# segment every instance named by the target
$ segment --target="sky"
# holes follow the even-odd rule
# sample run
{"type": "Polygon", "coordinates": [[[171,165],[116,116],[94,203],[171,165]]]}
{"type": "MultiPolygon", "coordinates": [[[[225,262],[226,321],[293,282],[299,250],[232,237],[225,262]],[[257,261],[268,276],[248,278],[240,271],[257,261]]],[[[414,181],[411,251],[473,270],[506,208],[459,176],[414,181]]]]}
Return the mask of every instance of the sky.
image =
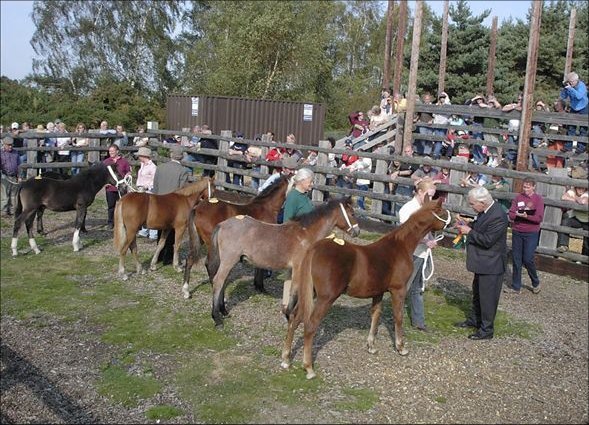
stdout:
{"type": "MultiPolygon", "coordinates": [[[[30,42],[35,29],[31,19],[33,1],[26,1],[0,0],[0,74],[14,80],[21,80],[32,72],[32,62],[35,55],[30,42]]],[[[476,16],[486,9],[491,9],[491,14],[483,23],[490,27],[493,16],[497,16],[499,25],[509,17],[525,19],[532,0],[492,1],[468,1],[472,14],[476,16]]],[[[427,0],[432,9],[438,16],[442,16],[444,2],[441,0],[437,1],[427,0]]],[[[409,1],[409,8],[414,11],[415,1],[409,1]]],[[[455,2],[450,0],[450,4],[455,2]]]]}

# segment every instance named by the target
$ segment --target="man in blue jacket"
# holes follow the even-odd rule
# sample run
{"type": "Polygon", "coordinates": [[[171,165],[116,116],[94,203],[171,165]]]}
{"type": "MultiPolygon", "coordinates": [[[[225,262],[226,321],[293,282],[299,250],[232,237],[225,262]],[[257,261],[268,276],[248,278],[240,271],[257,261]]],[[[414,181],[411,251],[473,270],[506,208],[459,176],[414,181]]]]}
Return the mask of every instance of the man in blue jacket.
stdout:
{"type": "MultiPolygon", "coordinates": [[[[563,82],[563,87],[561,90],[560,97],[563,101],[570,100],[570,112],[573,113],[585,116],[585,121],[589,120],[589,115],[587,87],[584,82],[580,80],[578,74],[571,71],[563,82]]],[[[584,153],[586,150],[586,142],[577,141],[576,154],[584,153]]],[[[576,125],[569,125],[568,128],[567,135],[576,135],[577,129],[576,125]]],[[[586,137],[588,130],[587,126],[580,126],[579,131],[579,136],[586,137]]],[[[568,151],[572,150],[572,141],[567,141],[564,148],[568,151]]]]}
{"type": "Polygon", "coordinates": [[[483,187],[475,187],[468,192],[468,202],[472,209],[478,213],[471,227],[464,222],[458,221],[456,227],[466,238],[466,265],[468,270],[474,273],[474,278],[472,286],[473,295],[472,302],[472,310],[467,320],[455,325],[462,328],[470,327],[478,329],[475,333],[469,335],[469,339],[475,340],[492,339],[494,334],[494,323],[502,287],[502,278],[506,268],[507,258],[507,249],[506,240],[508,224],[507,215],[498,202],[494,201],[488,190],[483,187]]]}

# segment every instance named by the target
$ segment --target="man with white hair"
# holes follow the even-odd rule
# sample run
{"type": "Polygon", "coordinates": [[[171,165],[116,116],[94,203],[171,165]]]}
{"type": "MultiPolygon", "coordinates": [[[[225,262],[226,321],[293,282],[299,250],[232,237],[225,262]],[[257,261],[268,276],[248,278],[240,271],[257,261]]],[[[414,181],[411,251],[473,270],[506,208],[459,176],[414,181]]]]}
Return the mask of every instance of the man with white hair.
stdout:
{"type": "Polygon", "coordinates": [[[502,278],[506,268],[507,258],[507,247],[506,242],[508,223],[507,215],[498,202],[495,202],[487,189],[483,187],[476,187],[469,191],[467,197],[470,207],[478,214],[470,225],[466,224],[459,216],[455,226],[461,234],[466,235],[466,268],[475,274],[472,286],[473,297],[472,302],[472,310],[467,320],[456,324],[457,327],[465,328],[472,327],[478,330],[467,338],[477,340],[492,339],[494,334],[494,323],[502,287],[502,278]]]}
{"type": "MultiPolygon", "coordinates": [[[[566,79],[563,82],[563,88],[561,89],[560,98],[565,102],[568,98],[570,102],[570,113],[580,114],[586,116],[586,121],[589,116],[589,110],[588,105],[589,103],[586,84],[580,80],[578,74],[574,72],[567,73],[566,79]]],[[[578,141],[577,143],[576,152],[578,154],[584,153],[586,150],[587,143],[578,141]]],[[[567,134],[569,135],[575,136],[577,132],[577,126],[573,125],[568,126],[567,134]]],[[[579,126],[579,136],[587,137],[588,130],[587,126],[579,126]]],[[[569,151],[572,150],[572,141],[567,141],[565,144],[565,150],[569,151]]]]}

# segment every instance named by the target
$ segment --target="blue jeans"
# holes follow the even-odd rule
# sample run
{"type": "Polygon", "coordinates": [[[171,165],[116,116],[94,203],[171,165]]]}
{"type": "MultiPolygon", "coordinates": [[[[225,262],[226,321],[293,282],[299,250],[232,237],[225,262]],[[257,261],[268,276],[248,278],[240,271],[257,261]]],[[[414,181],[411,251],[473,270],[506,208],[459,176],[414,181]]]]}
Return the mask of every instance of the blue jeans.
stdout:
{"type": "Polygon", "coordinates": [[[425,327],[425,318],[423,296],[422,288],[423,280],[422,270],[424,265],[424,259],[413,255],[413,273],[410,279],[410,286],[408,291],[409,295],[409,301],[405,306],[408,308],[412,326],[417,327],[425,327]]]}
{"type": "Polygon", "coordinates": [[[537,272],[534,259],[535,250],[538,245],[540,232],[521,232],[513,230],[512,233],[512,257],[513,263],[512,286],[514,290],[520,290],[522,286],[522,281],[521,277],[522,271],[522,264],[527,270],[533,287],[537,287],[540,284],[537,272]]]}
{"type": "MultiPolygon", "coordinates": [[[[540,163],[538,157],[533,153],[531,153],[532,167],[536,170],[540,170],[540,163]]],[[[534,148],[538,147],[542,139],[538,138],[534,138],[532,139],[531,140],[530,145],[533,149],[534,148]]],[[[535,133],[544,133],[539,125],[533,125],[532,128],[532,132],[535,133]]]]}
{"type": "MultiPolygon", "coordinates": [[[[363,210],[365,210],[365,204],[364,202],[365,198],[363,197],[358,197],[357,202],[358,206],[363,210]]],[[[368,191],[369,186],[366,184],[356,184],[356,188],[357,190],[368,191]]]]}
{"type": "MultiPolygon", "coordinates": [[[[72,151],[71,154],[71,161],[75,163],[76,162],[83,162],[84,160],[84,152],[82,151],[72,151]]],[[[80,168],[72,168],[71,172],[73,176],[74,175],[78,174],[80,172],[80,168]]]]}
{"type": "MultiPolygon", "coordinates": [[[[577,145],[575,152],[578,154],[585,153],[587,145],[585,142],[579,142],[578,140],[577,145]]],[[[572,136],[577,136],[577,126],[569,125],[567,128],[567,135],[572,136]]],[[[571,111],[572,113],[579,114],[587,116],[589,113],[589,104],[581,110],[577,111],[571,111]]],[[[581,136],[587,137],[588,133],[588,127],[584,126],[580,126],[578,135],[581,136]]],[[[566,151],[571,151],[573,146],[572,141],[566,141],[564,145],[566,151]]]]}
{"type": "MultiPolygon", "coordinates": [[[[434,142],[433,153],[433,159],[435,160],[440,159],[442,152],[443,146],[443,142],[440,140],[434,142]]],[[[446,130],[444,129],[439,129],[437,128],[433,130],[434,134],[434,135],[441,136],[446,136],[446,130]]]]}
{"type": "MultiPolygon", "coordinates": [[[[414,145],[416,153],[420,155],[430,155],[432,151],[432,141],[428,140],[423,140],[419,139],[414,141],[414,145]]],[[[433,134],[433,129],[428,127],[421,126],[417,126],[418,134],[429,135],[433,134]]]]}

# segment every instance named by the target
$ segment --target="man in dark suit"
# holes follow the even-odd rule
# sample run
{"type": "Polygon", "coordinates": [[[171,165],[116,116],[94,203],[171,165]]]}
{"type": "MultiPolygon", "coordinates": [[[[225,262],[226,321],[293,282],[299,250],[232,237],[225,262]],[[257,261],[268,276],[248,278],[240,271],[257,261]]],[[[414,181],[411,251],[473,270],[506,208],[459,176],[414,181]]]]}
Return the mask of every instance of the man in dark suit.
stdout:
{"type": "Polygon", "coordinates": [[[466,321],[455,324],[459,327],[470,327],[477,328],[477,331],[468,337],[473,340],[492,339],[494,332],[494,322],[501,292],[502,284],[502,278],[506,268],[507,252],[506,240],[508,224],[508,217],[498,202],[494,201],[488,190],[483,187],[475,187],[468,192],[468,202],[472,209],[478,214],[471,226],[459,220],[455,227],[463,234],[467,235],[466,244],[467,255],[466,260],[467,270],[475,273],[472,287],[473,293],[473,302],[471,314],[466,321]]]}
{"type": "MultiPolygon", "coordinates": [[[[170,193],[183,186],[188,182],[189,172],[180,162],[183,157],[182,147],[178,145],[173,145],[170,149],[170,158],[171,160],[158,166],[154,178],[153,193],[159,195],[170,193]]],[[[168,235],[165,245],[158,257],[158,261],[162,261],[164,265],[172,263],[173,257],[173,248],[175,237],[175,233],[173,228],[168,235]]],[[[158,231],[158,242],[162,232],[158,231]]]]}

